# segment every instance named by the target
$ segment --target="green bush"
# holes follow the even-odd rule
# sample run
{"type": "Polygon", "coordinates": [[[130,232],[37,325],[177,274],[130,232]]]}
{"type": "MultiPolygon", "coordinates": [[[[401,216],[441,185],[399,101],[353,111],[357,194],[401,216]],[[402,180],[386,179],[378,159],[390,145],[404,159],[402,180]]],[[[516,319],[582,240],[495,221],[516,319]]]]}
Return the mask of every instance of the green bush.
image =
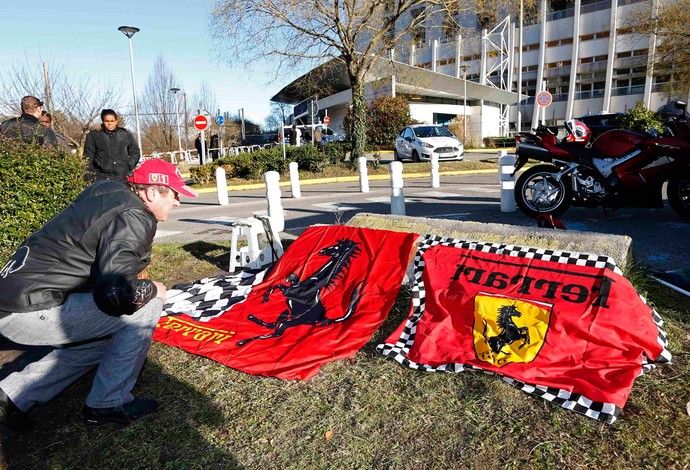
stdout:
{"type": "Polygon", "coordinates": [[[195,183],[200,184],[207,184],[211,182],[215,176],[215,165],[213,163],[192,167],[189,168],[191,178],[195,183]]]}
{"type": "Polygon", "coordinates": [[[323,145],[323,153],[327,156],[330,163],[333,164],[344,161],[347,155],[352,149],[351,143],[347,142],[334,142],[323,145]]]}
{"type": "MultiPolygon", "coordinates": [[[[386,149],[392,148],[396,137],[400,130],[411,123],[411,119],[408,101],[400,97],[382,97],[373,100],[366,105],[366,126],[367,144],[386,149]]],[[[352,118],[349,111],[344,120],[344,126],[346,137],[351,141],[351,124],[352,118]]]]}
{"type": "Polygon", "coordinates": [[[287,148],[287,160],[297,162],[300,170],[304,171],[321,173],[331,162],[329,156],[325,153],[320,152],[317,147],[310,145],[305,146],[287,148]]]}
{"type": "Polygon", "coordinates": [[[659,133],[664,132],[665,128],[663,123],[656,113],[645,108],[644,103],[640,101],[641,102],[637,102],[636,107],[627,111],[624,115],[618,117],[616,121],[616,125],[624,129],[628,129],[640,132],[645,132],[651,129],[656,129],[659,133]]]}
{"type": "Polygon", "coordinates": [[[44,149],[35,145],[28,145],[15,140],[0,140],[0,227],[0,266],[4,265],[5,261],[24,240],[33,232],[39,229],[47,221],[69,205],[86,186],[84,179],[85,164],[81,157],[61,150],[44,149]]]}

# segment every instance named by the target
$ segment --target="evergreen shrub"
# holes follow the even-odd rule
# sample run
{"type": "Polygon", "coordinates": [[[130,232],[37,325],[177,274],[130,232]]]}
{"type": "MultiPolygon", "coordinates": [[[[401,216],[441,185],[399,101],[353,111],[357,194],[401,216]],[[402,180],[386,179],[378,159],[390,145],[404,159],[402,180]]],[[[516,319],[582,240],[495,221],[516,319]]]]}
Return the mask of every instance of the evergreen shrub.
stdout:
{"type": "Polygon", "coordinates": [[[39,229],[49,220],[69,205],[86,186],[84,178],[85,166],[84,161],[81,157],[62,150],[45,149],[35,145],[29,145],[14,139],[0,139],[0,228],[0,267],[4,265],[16,248],[33,232],[39,229]]]}

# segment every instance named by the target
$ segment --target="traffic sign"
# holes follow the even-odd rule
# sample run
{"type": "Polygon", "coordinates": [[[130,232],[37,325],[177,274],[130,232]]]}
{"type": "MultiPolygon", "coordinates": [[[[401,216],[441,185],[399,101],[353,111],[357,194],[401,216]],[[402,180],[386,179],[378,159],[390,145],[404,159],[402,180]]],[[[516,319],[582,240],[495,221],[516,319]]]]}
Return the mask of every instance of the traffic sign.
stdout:
{"type": "Polygon", "coordinates": [[[542,107],[548,107],[552,102],[552,98],[553,100],[551,93],[547,91],[542,91],[537,94],[536,99],[537,104],[542,107]]]}
{"type": "Polygon", "coordinates": [[[225,119],[223,115],[218,115],[215,120],[217,124],[218,125],[220,126],[224,125],[225,119]]]}
{"type": "Polygon", "coordinates": [[[325,116],[323,120],[323,123],[327,126],[329,125],[330,121],[330,120],[329,116],[325,116]]]}
{"type": "Polygon", "coordinates": [[[208,128],[209,124],[209,121],[207,117],[203,115],[197,115],[194,119],[194,125],[198,130],[202,131],[208,128]]]}

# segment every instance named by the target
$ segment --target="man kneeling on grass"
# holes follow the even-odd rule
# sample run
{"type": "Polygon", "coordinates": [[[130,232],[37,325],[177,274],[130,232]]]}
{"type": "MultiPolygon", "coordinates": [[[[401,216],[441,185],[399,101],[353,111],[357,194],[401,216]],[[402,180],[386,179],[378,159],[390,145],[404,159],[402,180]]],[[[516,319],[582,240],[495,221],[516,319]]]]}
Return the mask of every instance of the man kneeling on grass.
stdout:
{"type": "Polygon", "coordinates": [[[0,381],[0,421],[16,431],[30,427],[28,412],[34,405],[45,404],[93,367],[98,366],[91,390],[82,411],[86,423],[95,425],[113,422],[125,424],[155,412],[159,404],[153,399],[134,398],[131,393],[144,362],[156,324],[166,298],[166,287],[160,282],[138,279],[138,274],[149,265],[152,245],[158,221],[166,221],[171,210],[180,206],[179,194],[196,198],[174,165],[162,160],[148,160],[128,176],[130,187],[108,180],[99,181],[84,190],[71,205],[27,239],[0,271],[0,334],[19,344],[56,346],[54,350],[38,361],[0,381]]]}

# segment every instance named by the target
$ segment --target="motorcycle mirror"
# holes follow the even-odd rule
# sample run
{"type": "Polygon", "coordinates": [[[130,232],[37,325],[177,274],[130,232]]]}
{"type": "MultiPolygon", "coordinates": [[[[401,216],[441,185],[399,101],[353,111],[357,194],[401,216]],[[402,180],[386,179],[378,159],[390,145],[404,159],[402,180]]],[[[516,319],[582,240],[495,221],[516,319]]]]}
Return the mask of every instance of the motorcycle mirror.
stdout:
{"type": "Polygon", "coordinates": [[[687,103],[684,101],[680,100],[676,100],[674,105],[676,109],[686,110],[684,109],[687,107],[687,103]]]}

